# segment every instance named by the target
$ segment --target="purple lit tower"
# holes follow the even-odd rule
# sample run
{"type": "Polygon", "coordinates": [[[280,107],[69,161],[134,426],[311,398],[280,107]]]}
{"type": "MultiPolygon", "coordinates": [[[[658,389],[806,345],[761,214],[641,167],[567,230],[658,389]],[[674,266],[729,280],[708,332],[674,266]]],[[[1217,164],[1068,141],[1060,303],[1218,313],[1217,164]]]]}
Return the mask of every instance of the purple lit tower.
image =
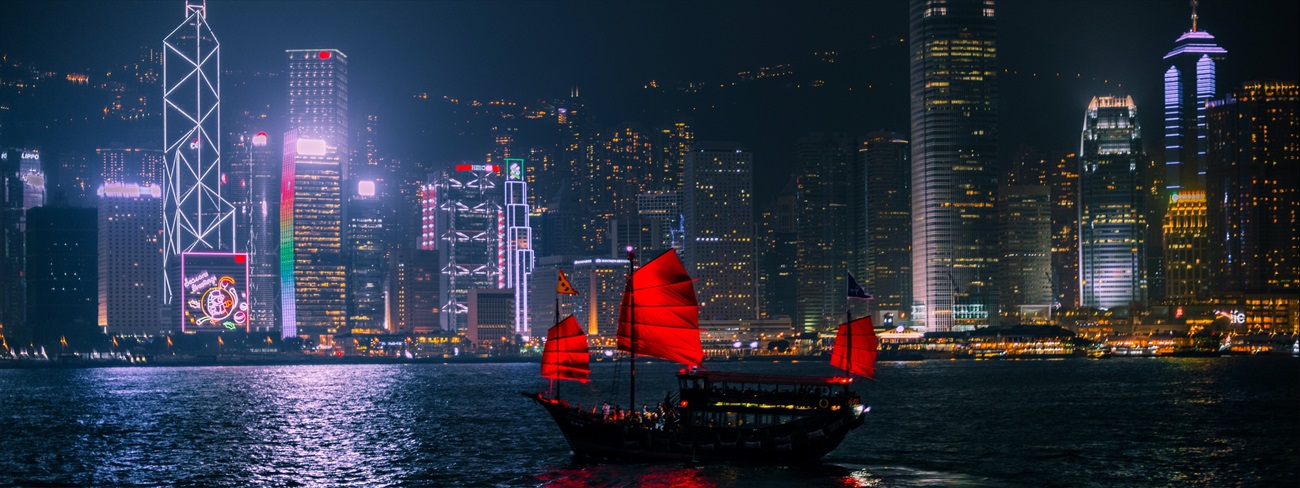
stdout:
{"type": "Polygon", "coordinates": [[[1216,44],[1214,36],[1197,28],[1196,1],[1192,1],[1192,28],[1177,39],[1174,47],[1164,58],[1168,65],[1164,75],[1165,139],[1165,188],[1172,193],[1182,189],[1203,189],[1206,170],[1206,103],[1213,98],[1216,88],[1216,65],[1223,60],[1228,51],[1216,44]]]}

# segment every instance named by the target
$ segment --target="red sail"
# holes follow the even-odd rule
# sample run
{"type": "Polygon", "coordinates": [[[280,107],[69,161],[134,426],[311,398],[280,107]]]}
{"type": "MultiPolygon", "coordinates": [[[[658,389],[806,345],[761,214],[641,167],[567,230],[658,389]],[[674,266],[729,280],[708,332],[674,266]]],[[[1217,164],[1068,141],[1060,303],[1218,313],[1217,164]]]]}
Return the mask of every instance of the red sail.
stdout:
{"type": "Polygon", "coordinates": [[[635,332],[636,354],[651,356],[692,366],[700,366],[703,356],[698,321],[698,305],[693,284],[673,249],[647,262],[636,271],[622,299],[617,334],[617,350],[632,352],[632,336],[635,332]]]}
{"type": "Polygon", "coordinates": [[[577,321],[571,315],[548,330],[543,352],[541,372],[543,377],[551,379],[587,382],[590,371],[590,359],[587,338],[577,321]]]}
{"type": "Polygon", "coordinates": [[[850,373],[874,379],[874,374],[878,348],[878,342],[870,315],[845,324],[840,324],[831,358],[832,365],[850,373]]]}

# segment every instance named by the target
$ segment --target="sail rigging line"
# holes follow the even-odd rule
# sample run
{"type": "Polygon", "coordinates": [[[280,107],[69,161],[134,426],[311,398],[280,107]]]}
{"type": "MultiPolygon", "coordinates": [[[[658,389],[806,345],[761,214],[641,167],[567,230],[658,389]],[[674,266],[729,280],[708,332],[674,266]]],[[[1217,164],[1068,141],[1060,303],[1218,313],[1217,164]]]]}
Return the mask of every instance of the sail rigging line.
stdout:
{"type": "Polygon", "coordinates": [[[629,265],[626,289],[624,297],[628,304],[630,355],[630,397],[629,408],[635,410],[636,377],[635,368],[637,342],[636,337],[635,316],[635,300],[629,298],[630,294],[634,292],[633,281],[637,266],[636,256],[631,246],[627,247],[629,265]]]}

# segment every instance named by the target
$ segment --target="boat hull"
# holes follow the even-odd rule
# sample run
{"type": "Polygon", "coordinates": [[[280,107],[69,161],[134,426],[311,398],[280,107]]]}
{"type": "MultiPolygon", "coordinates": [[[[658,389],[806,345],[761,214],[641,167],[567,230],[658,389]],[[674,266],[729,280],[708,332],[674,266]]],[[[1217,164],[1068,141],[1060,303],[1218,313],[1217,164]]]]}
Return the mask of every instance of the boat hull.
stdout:
{"type": "Polygon", "coordinates": [[[755,428],[735,427],[712,427],[681,425],[674,428],[662,428],[625,421],[605,421],[601,415],[580,411],[563,402],[545,398],[541,393],[525,394],[547,410],[557,424],[576,456],[589,459],[619,461],[665,461],[745,463],[794,465],[817,463],[828,453],[838,447],[848,432],[862,425],[863,414],[852,409],[828,411],[780,425],[755,428]]]}

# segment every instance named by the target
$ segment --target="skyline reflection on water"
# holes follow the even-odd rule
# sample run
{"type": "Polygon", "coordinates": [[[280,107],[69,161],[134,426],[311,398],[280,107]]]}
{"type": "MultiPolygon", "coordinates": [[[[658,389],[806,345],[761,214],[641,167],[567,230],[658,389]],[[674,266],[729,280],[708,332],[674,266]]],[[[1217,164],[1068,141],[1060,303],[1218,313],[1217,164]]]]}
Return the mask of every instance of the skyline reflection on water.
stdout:
{"type": "MultiPolygon", "coordinates": [[[[984,362],[942,361],[880,364],[877,381],[856,385],[874,407],[866,422],[819,466],[790,468],[764,466],[613,464],[576,464],[559,432],[545,412],[518,392],[548,388],[534,364],[455,364],[174,367],[27,370],[0,370],[0,413],[6,421],[0,431],[0,485],[394,486],[498,485],[503,486],[1082,486],[1283,483],[1300,475],[1300,424],[1294,409],[1300,402],[1300,362],[1292,358],[1214,358],[1149,360],[984,362]]],[[[626,369],[622,363],[595,363],[591,384],[564,383],[560,395],[573,402],[626,401],[626,369]]],[[[638,398],[652,403],[673,387],[674,364],[638,365],[638,398]]],[[[832,375],[827,364],[748,362],[705,364],[715,370],[832,375]]]]}

